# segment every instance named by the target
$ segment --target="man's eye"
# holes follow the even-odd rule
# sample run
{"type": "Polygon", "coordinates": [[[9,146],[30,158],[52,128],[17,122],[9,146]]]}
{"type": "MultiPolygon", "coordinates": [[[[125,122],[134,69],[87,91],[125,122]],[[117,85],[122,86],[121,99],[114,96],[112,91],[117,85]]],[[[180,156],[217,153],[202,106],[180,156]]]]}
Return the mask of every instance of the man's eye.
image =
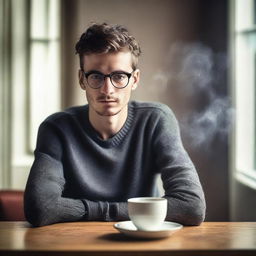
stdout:
{"type": "Polygon", "coordinates": [[[115,81],[120,81],[126,79],[127,76],[124,74],[120,74],[122,73],[118,74],[120,73],[116,74],[114,74],[112,75],[112,79],[115,81]]]}
{"type": "Polygon", "coordinates": [[[90,74],[89,78],[95,80],[102,80],[102,75],[98,74],[90,74]]]}

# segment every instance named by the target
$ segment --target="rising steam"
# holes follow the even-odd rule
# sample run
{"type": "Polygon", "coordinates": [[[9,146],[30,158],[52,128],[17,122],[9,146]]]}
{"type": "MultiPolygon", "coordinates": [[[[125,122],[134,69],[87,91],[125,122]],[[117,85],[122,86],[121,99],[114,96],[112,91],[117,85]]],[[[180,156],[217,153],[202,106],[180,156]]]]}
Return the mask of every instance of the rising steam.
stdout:
{"type": "Polygon", "coordinates": [[[181,132],[192,147],[208,146],[216,137],[221,138],[226,137],[230,130],[235,111],[231,107],[231,101],[222,85],[226,82],[225,77],[227,69],[227,57],[223,54],[216,54],[208,47],[200,43],[185,44],[180,42],[172,45],[169,52],[166,65],[166,70],[158,72],[154,78],[158,85],[158,96],[160,99],[160,94],[164,95],[170,86],[170,90],[178,90],[188,99],[195,99],[200,95],[206,99],[204,105],[199,108],[185,114],[180,118],[181,132]]]}

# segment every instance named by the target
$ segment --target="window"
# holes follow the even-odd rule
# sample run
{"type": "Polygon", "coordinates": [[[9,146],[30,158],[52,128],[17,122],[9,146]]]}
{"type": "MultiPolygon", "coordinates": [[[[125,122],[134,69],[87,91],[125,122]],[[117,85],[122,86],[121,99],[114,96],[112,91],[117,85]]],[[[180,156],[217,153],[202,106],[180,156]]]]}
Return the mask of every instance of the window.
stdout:
{"type": "Polygon", "coordinates": [[[233,72],[234,99],[236,110],[236,120],[234,142],[235,149],[234,156],[234,162],[236,173],[236,178],[247,185],[256,189],[256,87],[256,8],[256,0],[234,0],[233,13],[234,16],[232,33],[234,61],[233,72]]]}
{"type": "Polygon", "coordinates": [[[59,110],[60,106],[60,28],[59,22],[60,18],[60,0],[0,0],[0,30],[1,34],[0,43],[0,97],[1,101],[0,116],[2,122],[0,128],[0,140],[2,146],[0,150],[0,188],[24,189],[29,171],[33,160],[33,151],[35,147],[36,138],[39,125],[48,115],[59,110]]]}
{"type": "Polygon", "coordinates": [[[30,102],[29,106],[30,112],[30,126],[28,130],[30,135],[29,140],[29,147],[30,151],[33,151],[35,147],[36,138],[39,125],[47,116],[59,110],[60,108],[60,46],[59,11],[59,7],[60,3],[59,0],[31,0],[30,23],[30,83],[29,90],[30,102]]]}

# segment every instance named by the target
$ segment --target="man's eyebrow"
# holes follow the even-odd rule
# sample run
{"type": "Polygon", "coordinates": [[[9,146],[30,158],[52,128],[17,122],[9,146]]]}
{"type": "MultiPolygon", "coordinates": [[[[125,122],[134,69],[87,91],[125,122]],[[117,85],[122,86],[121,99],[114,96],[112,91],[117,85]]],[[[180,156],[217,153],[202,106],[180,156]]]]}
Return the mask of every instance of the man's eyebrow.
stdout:
{"type": "Polygon", "coordinates": [[[85,73],[96,73],[103,74],[103,73],[97,70],[87,70],[89,71],[85,71],[85,73]]]}
{"type": "Polygon", "coordinates": [[[130,73],[124,70],[116,70],[110,73],[130,73]]]}
{"type": "MultiPolygon", "coordinates": [[[[92,70],[85,71],[85,73],[94,73],[105,74],[101,72],[102,71],[92,69],[92,70]]],[[[108,74],[117,73],[130,73],[128,71],[122,70],[115,70],[110,73],[108,74]]]]}

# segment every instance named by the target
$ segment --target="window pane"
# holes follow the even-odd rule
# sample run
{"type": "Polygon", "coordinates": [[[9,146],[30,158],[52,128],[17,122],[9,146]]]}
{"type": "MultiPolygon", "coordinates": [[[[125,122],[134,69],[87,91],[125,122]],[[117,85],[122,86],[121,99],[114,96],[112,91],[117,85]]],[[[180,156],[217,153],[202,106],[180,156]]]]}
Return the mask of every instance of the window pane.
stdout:
{"type": "Polygon", "coordinates": [[[48,21],[49,23],[48,12],[49,0],[31,0],[31,38],[46,38],[48,35],[48,21]]]}
{"type": "Polygon", "coordinates": [[[236,12],[235,15],[236,19],[235,20],[235,25],[237,31],[246,29],[251,28],[254,23],[254,10],[253,5],[254,7],[255,0],[236,0],[236,4],[235,8],[236,12]]]}
{"type": "Polygon", "coordinates": [[[59,0],[50,0],[49,5],[49,35],[48,33],[49,38],[55,39],[59,38],[60,24],[60,19],[57,17],[60,17],[60,4],[59,0]]]}
{"type": "Polygon", "coordinates": [[[235,70],[236,92],[237,117],[236,120],[237,127],[236,131],[237,149],[237,165],[238,169],[243,170],[250,169],[250,170],[254,169],[254,161],[255,121],[255,109],[254,105],[255,100],[254,69],[254,49],[251,36],[238,35],[236,42],[236,65],[235,70]]]}
{"type": "Polygon", "coordinates": [[[30,127],[29,125],[30,133],[30,141],[29,145],[31,150],[35,149],[36,138],[39,125],[47,116],[59,110],[60,106],[60,47],[59,36],[60,32],[59,25],[59,0],[31,0],[31,16],[32,24],[30,38],[30,127]]]}

